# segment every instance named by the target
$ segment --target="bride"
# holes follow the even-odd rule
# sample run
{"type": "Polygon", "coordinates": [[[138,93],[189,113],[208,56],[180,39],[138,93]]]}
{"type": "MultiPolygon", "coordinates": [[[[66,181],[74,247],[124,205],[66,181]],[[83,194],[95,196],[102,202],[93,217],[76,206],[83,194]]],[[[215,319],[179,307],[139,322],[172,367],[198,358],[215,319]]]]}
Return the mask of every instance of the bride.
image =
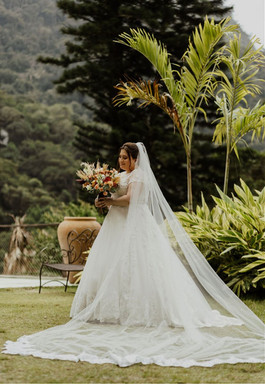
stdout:
{"type": "Polygon", "coordinates": [[[254,362],[265,362],[264,349],[265,325],[223,282],[216,274],[187,234],[170,208],[161,191],[151,169],[146,149],[142,143],[126,143],[121,147],[119,156],[120,176],[120,188],[110,198],[96,199],[95,203],[97,207],[109,207],[109,211],[90,253],[72,305],[69,322],[31,335],[21,337],[15,342],[7,341],[3,353],[39,356],[43,358],[82,361],[101,364],[112,363],[123,367],[137,363],[187,367],[195,365],[202,366],[211,366],[222,363],[254,362]]]}

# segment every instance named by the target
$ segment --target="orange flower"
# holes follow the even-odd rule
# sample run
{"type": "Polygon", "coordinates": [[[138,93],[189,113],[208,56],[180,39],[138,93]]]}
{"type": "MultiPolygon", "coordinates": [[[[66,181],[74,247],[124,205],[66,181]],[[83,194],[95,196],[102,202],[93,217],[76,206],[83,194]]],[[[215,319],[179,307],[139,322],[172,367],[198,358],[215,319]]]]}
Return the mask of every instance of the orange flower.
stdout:
{"type": "Polygon", "coordinates": [[[97,192],[103,192],[103,196],[107,196],[110,190],[113,192],[119,186],[120,178],[118,175],[118,171],[113,168],[108,170],[108,164],[103,164],[102,168],[98,160],[95,164],[85,163],[81,163],[84,169],[77,171],[77,174],[80,178],[83,183],[82,186],[86,188],[89,193],[97,192]]]}
{"type": "Polygon", "coordinates": [[[120,180],[120,177],[118,176],[113,179],[113,183],[118,184],[119,184],[120,180]]]}

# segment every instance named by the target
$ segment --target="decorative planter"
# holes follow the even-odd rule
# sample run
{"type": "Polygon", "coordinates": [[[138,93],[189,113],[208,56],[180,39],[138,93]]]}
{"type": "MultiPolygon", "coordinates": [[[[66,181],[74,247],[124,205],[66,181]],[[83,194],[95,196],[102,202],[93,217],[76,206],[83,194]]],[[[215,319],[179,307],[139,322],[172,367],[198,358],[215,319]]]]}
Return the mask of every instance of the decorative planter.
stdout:
{"type": "MultiPolygon", "coordinates": [[[[81,254],[87,250],[91,247],[101,227],[101,225],[97,222],[96,217],[64,217],[64,221],[60,223],[57,229],[57,233],[60,246],[63,255],[63,259],[64,263],[83,264],[85,257],[81,254]]],[[[69,278],[69,283],[74,283],[75,279],[74,276],[77,272],[71,272],[69,278]]]]}

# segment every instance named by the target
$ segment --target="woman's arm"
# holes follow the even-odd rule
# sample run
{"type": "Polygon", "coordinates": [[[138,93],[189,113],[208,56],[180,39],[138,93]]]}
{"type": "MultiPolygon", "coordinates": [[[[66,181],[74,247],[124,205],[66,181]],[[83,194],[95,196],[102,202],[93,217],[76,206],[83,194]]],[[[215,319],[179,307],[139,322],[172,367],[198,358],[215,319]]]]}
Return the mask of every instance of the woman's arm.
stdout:
{"type": "Polygon", "coordinates": [[[105,198],[96,199],[95,202],[96,207],[102,208],[112,206],[110,205],[119,206],[128,206],[130,202],[131,189],[131,185],[130,183],[126,194],[127,195],[124,195],[115,199],[111,197],[105,198]]]}

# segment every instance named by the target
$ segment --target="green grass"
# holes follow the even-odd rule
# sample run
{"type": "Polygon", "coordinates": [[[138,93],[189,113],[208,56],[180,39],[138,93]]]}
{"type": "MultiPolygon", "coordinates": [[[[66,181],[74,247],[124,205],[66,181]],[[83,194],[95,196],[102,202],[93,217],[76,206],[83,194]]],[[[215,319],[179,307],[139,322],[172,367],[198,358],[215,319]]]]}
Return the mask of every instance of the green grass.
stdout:
{"type": "MultiPolygon", "coordinates": [[[[121,368],[111,364],[95,365],[84,362],[73,362],[43,359],[25,356],[0,354],[0,383],[212,383],[264,383],[264,376],[265,364],[238,364],[234,365],[224,364],[209,368],[193,367],[189,368],[161,367],[154,365],[146,366],[139,364],[125,368],[121,368]]],[[[68,293],[64,292],[63,287],[51,288],[46,287],[39,296],[37,288],[19,289],[0,289],[0,305],[1,311],[0,338],[1,348],[6,340],[16,340],[19,336],[36,332],[68,321],[71,303],[74,296],[75,288],[70,287],[68,293]]],[[[244,301],[264,322],[265,318],[264,304],[265,300],[249,299],[244,301]]]]}

